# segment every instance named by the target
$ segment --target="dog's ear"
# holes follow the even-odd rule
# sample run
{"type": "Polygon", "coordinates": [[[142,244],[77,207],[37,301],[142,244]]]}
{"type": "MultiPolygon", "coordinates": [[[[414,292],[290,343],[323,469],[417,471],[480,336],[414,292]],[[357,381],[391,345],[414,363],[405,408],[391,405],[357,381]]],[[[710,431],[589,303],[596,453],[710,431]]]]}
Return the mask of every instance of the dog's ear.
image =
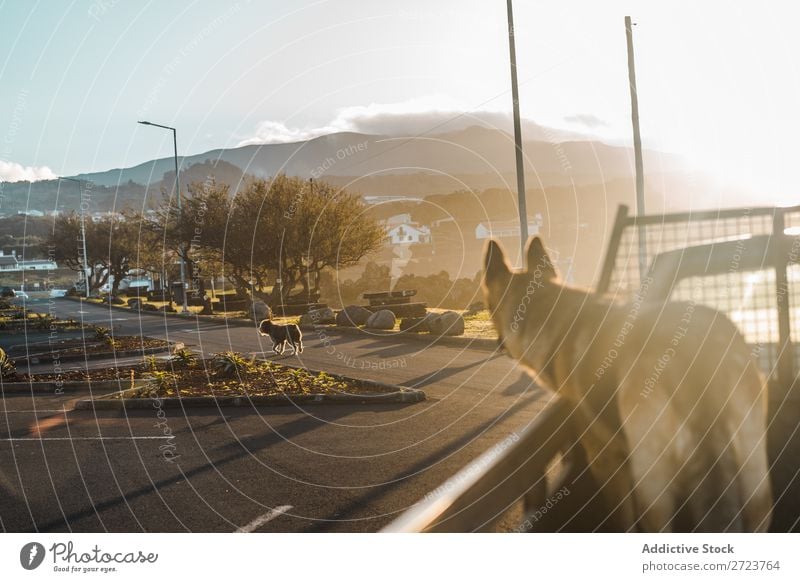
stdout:
{"type": "Polygon", "coordinates": [[[540,238],[537,236],[531,239],[528,243],[526,254],[526,266],[528,274],[538,272],[543,279],[553,279],[557,278],[557,272],[540,238]]]}
{"type": "Polygon", "coordinates": [[[503,250],[499,243],[492,239],[490,239],[487,245],[484,257],[485,275],[485,280],[488,282],[495,280],[500,277],[505,277],[511,272],[506,262],[503,250]]]}

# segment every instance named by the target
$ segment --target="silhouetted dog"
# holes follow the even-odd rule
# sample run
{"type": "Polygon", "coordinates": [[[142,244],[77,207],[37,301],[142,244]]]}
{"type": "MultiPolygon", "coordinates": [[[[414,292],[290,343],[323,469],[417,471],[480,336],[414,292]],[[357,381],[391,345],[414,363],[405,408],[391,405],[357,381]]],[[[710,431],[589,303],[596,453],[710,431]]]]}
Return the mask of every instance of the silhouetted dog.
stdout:
{"type": "Polygon", "coordinates": [[[589,468],[609,509],[602,522],[619,531],[767,531],[770,524],[772,501],[766,431],[766,381],[741,333],[728,318],[708,307],[686,302],[648,302],[626,305],[563,284],[541,240],[535,236],[528,245],[526,270],[511,269],[498,242],[489,241],[485,257],[484,291],[495,328],[507,352],[543,385],[556,392],[572,406],[571,419],[589,460],[589,468]]]}
{"type": "Polygon", "coordinates": [[[294,353],[299,354],[303,352],[302,335],[300,328],[296,324],[282,325],[275,324],[269,319],[264,319],[259,326],[259,333],[263,336],[269,336],[273,343],[273,349],[276,354],[283,354],[287,342],[293,347],[294,353]]]}

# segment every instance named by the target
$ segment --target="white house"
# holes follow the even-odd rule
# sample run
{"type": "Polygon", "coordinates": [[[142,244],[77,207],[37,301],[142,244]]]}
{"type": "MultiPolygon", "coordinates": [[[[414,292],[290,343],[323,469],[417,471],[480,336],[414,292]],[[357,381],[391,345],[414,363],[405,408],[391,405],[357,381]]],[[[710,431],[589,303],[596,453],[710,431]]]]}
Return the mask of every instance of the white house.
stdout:
{"type": "Polygon", "coordinates": [[[387,229],[387,235],[392,245],[399,245],[422,244],[431,242],[431,235],[429,227],[415,224],[410,222],[391,227],[387,229]]]}
{"type": "Polygon", "coordinates": [[[47,259],[19,260],[14,250],[9,256],[0,251],[0,270],[8,272],[14,272],[40,270],[54,270],[58,269],[57,263],[53,260],[47,259]]]}
{"type": "MultiPolygon", "coordinates": [[[[518,220],[510,221],[496,221],[482,222],[478,224],[475,230],[475,235],[476,239],[481,240],[491,238],[498,239],[516,237],[520,237],[520,224],[518,220]]],[[[543,222],[541,214],[537,213],[533,218],[528,220],[528,232],[529,236],[537,235],[542,227],[543,222]]]]}

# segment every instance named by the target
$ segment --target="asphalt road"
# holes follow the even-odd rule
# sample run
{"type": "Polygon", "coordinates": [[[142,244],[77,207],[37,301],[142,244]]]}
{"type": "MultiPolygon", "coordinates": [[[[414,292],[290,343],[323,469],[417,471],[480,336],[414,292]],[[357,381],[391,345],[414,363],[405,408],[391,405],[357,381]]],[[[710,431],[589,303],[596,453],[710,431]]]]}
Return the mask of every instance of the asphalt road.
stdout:
{"type": "MultiPolygon", "coordinates": [[[[322,335],[310,331],[305,334],[306,351],[300,356],[275,357],[277,361],[426,390],[428,401],[415,404],[377,405],[326,405],[249,409],[156,409],[124,412],[71,410],[71,402],[82,394],[4,394],[0,414],[0,526],[4,531],[264,531],[377,531],[479,454],[529,423],[548,398],[505,356],[488,351],[402,341],[378,336],[322,335]]],[[[207,354],[224,350],[270,354],[271,343],[251,328],[125,312],[63,300],[42,301],[29,307],[113,328],[117,335],[139,334],[179,341],[207,354]]]]}

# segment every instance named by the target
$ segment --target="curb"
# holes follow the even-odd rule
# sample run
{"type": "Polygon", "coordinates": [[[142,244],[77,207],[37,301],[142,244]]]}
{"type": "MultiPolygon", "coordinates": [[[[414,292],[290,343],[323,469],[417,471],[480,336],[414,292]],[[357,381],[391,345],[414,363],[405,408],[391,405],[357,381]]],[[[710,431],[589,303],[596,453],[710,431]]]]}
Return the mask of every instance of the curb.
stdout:
{"type": "MultiPolygon", "coordinates": [[[[117,305],[91,302],[87,304],[104,308],[108,308],[123,312],[130,314],[140,314],[175,318],[190,321],[204,321],[213,323],[215,322],[242,327],[256,327],[256,323],[250,320],[245,320],[238,318],[225,319],[221,318],[208,318],[194,313],[190,314],[173,313],[158,311],[152,311],[134,310],[130,308],[117,305]]],[[[81,298],[70,297],[66,297],[59,298],[79,303],[83,306],[84,302],[81,298]]]]}
{"type": "MultiPolygon", "coordinates": [[[[106,380],[92,382],[88,381],[81,381],[59,382],[55,381],[41,382],[3,382],[0,392],[10,394],[15,393],[45,393],[47,394],[88,390],[112,390],[119,387],[123,384],[130,384],[130,380],[126,379],[118,380],[106,380]]],[[[148,380],[138,379],[134,381],[134,387],[138,388],[148,384],[148,380]]]]}
{"type": "Polygon", "coordinates": [[[116,358],[123,358],[142,355],[142,356],[171,351],[172,343],[165,346],[158,346],[140,349],[85,354],[69,354],[61,356],[50,353],[37,354],[26,357],[15,358],[16,363],[22,362],[32,365],[56,361],[65,362],[79,360],[92,360],[116,358]]]}
{"type": "MultiPolygon", "coordinates": [[[[337,380],[358,383],[360,387],[388,390],[388,393],[366,394],[313,394],[254,396],[212,396],[153,398],[112,398],[116,395],[123,395],[142,387],[137,386],[95,398],[80,400],[74,404],[74,408],[84,410],[90,409],[99,410],[144,409],[153,408],[153,400],[158,400],[163,407],[179,408],[224,407],[285,406],[300,404],[371,404],[416,403],[427,400],[427,395],[423,390],[370,380],[354,378],[335,373],[324,372],[329,376],[337,380]]],[[[283,368],[300,369],[312,374],[320,374],[322,371],[300,366],[280,364],[283,368]]],[[[270,361],[265,358],[257,358],[261,361],[270,361]]],[[[148,382],[144,379],[143,386],[148,382]]]]}
{"type": "Polygon", "coordinates": [[[423,391],[402,388],[399,392],[392,394],[363,395],[357,394],[305,394],[293,396],[283,395],[264,396],[180,397],[158,398],[129,398],[111,399],[110,397],[127,391],[118,392],[96,399],[79,400],[73,407],[79,410],[106,410],[168,408],[247,407],[263,406],[268,407],[286,406],[300,404],[375,404],[398,403],[414,403],[423,401],[427,398],[423,391]],[[157,400],[160,404],[156,406],[153,402],[157,400]]]}
{"type": "MultiPolygon", "coordinates": [[[[369,330],[357,327],[314,325],[313,332],[328,331],[345,335],[355,335],[368,339],[375,336],[417,341],[448,346],[461,347],[467,347],[484,350],[493,351],[498,348],[498,341],[494,339],[465,337],[461,336],[435,336],[428,333],[414,333],[401,331],[383,330],[369,330]]],[[[304,331],[312,331],[312,328],[305,328],[304,331]]]]}

